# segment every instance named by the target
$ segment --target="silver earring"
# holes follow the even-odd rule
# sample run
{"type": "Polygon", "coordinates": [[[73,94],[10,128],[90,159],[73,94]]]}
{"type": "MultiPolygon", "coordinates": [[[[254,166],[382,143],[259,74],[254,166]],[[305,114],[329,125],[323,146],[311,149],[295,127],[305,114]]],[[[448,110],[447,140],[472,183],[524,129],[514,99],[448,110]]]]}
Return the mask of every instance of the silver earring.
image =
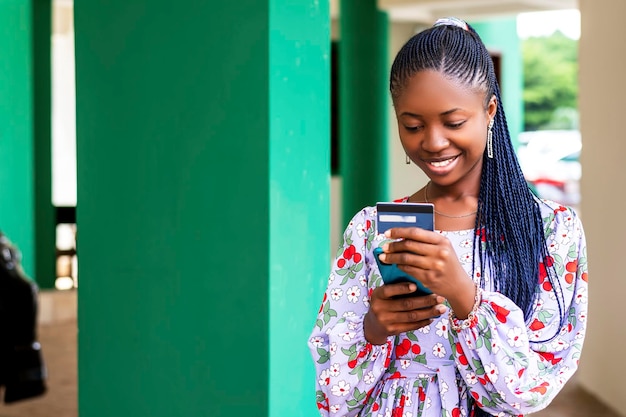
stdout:
{"type": "Polygon", "coordinates": [[[408,158],[408,154],[405,154],[406,158],[405,162],[408,166],[410,163],[411,162],[409,156],[408,158]]]}
{"type": "Polygon", "coordinates": [[[493,135],[492,128],[494,123],[494,119],[492,118],[489,123],[488,129],[487,140],[487,150],[488,158],[493,158],[493,135]]]}

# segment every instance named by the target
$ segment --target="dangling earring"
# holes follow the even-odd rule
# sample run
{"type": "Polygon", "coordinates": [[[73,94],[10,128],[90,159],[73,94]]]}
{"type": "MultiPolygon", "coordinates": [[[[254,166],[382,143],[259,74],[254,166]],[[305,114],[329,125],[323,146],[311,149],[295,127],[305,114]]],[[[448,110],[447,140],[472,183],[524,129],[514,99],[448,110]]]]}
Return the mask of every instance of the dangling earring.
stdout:
{"type": "Polygon", "coordinates": [[[406,155],[405,153],[406,159],[405,161],[408,166],[410,163],[411,162],[409,157],[407,153],[406,155]]]}
{"type": "Polygon", "coordinates": [[[487,140],[487,150],[488,158],[493,158],[493,135],[492,128],[494,123],[494,119],[492,118],[489,123],[488,129],[487,140]]]}

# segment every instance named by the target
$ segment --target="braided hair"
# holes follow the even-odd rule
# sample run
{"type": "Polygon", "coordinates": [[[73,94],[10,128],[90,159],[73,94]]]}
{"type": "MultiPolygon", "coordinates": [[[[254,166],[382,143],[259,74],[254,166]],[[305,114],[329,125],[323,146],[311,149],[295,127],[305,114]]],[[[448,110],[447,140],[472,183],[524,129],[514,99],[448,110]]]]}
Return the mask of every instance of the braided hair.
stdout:
{"type": "MultiPolygon", "coordinates": [[[[434,70],[461,83],[466,86],[485,95],[485,109],[493,95],[498,100],[493,129],[493,158],[484,153],[475,226],[474,247],[479,248],[481,287],[485,286],[485,267],[489,270],[495,289],[514,301],[522,309],[526,322],[532,315],[538,294],[538,283],[541,265],[545,264],[548,280],[555,291],[560,313],[560,328],[565,323],[566,315],[562,291],[554,269],[546,260],[549,256],[539,203],[528,187],[518,162],[511,140],[492,60],[485,46],[476,31],[469,24],[454,18],[446,18],[439,21],[432,27],[415,35],[401,48],[392,65],[390,79],[390,91],[394,101],[401,95],[410,78],[419,71],[434,70]]],[[[479,417],[488,415],[473,402],[471,416],[479,417]]],[[[472,268],[476,273],[476,263],[473,258],[472,268]]]]}
{"type": "MultiPolygon", "coordinates": [[[[492,60],[485,46],[473,28],[463,21],[450,18],[415,35],[401,48],[392,65],[390,79],[390,91],[394,102],[401,94],[408,81],[415,73],[426,70],[434,70],[461,83],[474,90],[485,94],[485,109],[493,95],[498,100],[493,129],[493,159],[484,152],[475,228],[474,247],[479,247],[481,286],[485,285],[484,269],[488,267],[495,289],[513,300],[524,312],[527,322],[532,315],[537,297],[540,266],[549,255],[538,201],[530,190],[519,165],[510,136],[492,60]]],[[[555,271],[545,262],[549,281],[556,292],[562,324],[566,318],[562,293],[555,271]]],[[[474,272],[477,264],[473,260],[474,272]]]]}

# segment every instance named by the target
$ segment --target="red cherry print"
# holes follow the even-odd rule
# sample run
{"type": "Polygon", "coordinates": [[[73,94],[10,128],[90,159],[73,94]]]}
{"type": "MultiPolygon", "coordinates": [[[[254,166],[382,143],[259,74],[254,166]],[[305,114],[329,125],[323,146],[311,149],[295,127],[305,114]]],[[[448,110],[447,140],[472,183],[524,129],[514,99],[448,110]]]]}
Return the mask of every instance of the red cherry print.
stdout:
{"type": "Polygon", "coordinates": [[[353,259],[354,263],[358,263],[360,262],[362,258],[361,254],[357,252],[356,254],[355,252],[353,259]]]}
{"type": "Polygon", "coordinates": [[[544,323],[537,319],[534,319],[534,320],[529,327],[531,330],[535,331],[543,329],[545,327],[544,323]]]}
{"type": "Polygon", "coordinates": [[[337,265],[339,268],[343,268],[346,264],[346,260],[342,258],[341,258],[337,261],[337,265]]]}
{"type": "Polygon", "coordinates": [[[575,261],[571,261],[566,264],[566,270],[569,272],[576,272],[577,268],[577,260],[573,260],[575,261]]]}
{"type": "Polygon", "coordinates": [[[411,343],[408,339],[404,339],[397,347],[396,345],[396,356],[399,357],[405,356],[409,351],[411,348],[411,343]]]}

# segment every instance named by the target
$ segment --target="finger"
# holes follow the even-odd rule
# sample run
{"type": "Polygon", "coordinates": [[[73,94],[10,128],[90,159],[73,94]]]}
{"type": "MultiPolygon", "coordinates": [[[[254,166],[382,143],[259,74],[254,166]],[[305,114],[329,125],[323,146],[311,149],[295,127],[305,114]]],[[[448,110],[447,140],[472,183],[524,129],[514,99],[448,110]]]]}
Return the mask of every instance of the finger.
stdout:
{"type": "Polygon", "coordinates": [[[413,323],[431,319],[441,316],[446,310],[445,306],[441,304],[437,304],[437,305],[427,308],[397,313],[396,320],[394,320],[398,323],[413,323]]]}
{"type": "Polygon", "coordinates": [[[434,320],[431,318],[423,320],[409,323],[398,323],[391,327],[393,328],[388,329],[388,334],[392,335],[396,335],[407,332],[416,330],[423,327],[430,325],[434,320]]]}
{"type": "MultiPolygon", "coordinates": [[[[389,309],[390,311],[401,312],[408,312],[416,310],[422,310],[431,308],[440,305],[444,302],[444,298],[434,294],[428,295],[421,295],[396,299],[390,302],[389,309]]],[[[418,320],[414,318],[410,321],[418,320]]]]}
{"type": "Polygon", "coordinates": [[[385,243],[381,248],[384,253],[409,252],[426,256],[438,256],[440,251],[446,247],[439,244],[428,243],[407,239],[385,243]]]}
{"type": "Polygon", "coordinates": [[[389,299],[393,299],[398,296],[407,294],[411,294],[417,290],[417,286],[413,283],[409,282],[404,282],[402,283],[390,284],[386,284],[380,287],[382,294],[382,298],[389,299]]]}
{"type": "Polygon", "coordinates": [[[442,235],[438,233],[428,230],[416,227],[403,227],[399,228],[392,228],[386,231],[385,234],[386,237],[392,239],[408,239],[417,241],[421,241],[427,243],[435,244],[441,241],[442,235]]]}

